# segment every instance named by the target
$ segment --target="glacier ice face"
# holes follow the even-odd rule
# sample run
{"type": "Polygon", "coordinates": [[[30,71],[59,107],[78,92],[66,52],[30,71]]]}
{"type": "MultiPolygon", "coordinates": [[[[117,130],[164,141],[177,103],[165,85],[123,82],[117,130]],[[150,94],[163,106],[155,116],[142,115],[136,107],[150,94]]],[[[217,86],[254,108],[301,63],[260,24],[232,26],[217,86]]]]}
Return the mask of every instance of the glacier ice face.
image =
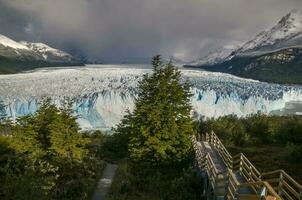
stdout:
{"type": "MultiPolygon", "coordinates": [[[[127,109],[132,110],[134,106],[134,99],[136,95],[136,86],[142,75],[151,71],[142,67],[105,65],[91,65],[84,67],[56,68],[57,69],[42,69],[26,73],[0,76],[0,99],[4,102],[6,114],[13,119],[25,115],[35,113],[41,101],[44,97],[51,97],[55,104],[60,105],[66,98],[74,100],[74,109],[75,113],[78,117],[78,122],[83,129],[108,129],[115,126],[122,118],[127,109]]],[[[230,114],[234,114],[241,116],[259,112],[268,113],[272,111],[284,108],[286,103],[292,101],[302,101],[302,86],[287,86],[275,84],[271,84],[245,79],[222,73],[218,73],[195,70],[184,69],[182,72],[184,76],[184,80],[188,80],[192,85],[192,105],[195,112],[206,117],[217,117],[230,114]]]]}

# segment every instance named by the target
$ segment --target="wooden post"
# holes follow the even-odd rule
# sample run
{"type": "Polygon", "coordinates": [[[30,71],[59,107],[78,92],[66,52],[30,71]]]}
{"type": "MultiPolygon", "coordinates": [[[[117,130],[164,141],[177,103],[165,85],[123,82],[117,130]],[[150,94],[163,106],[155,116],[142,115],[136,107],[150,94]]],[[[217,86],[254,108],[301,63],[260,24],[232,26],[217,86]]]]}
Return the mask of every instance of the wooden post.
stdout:
{"type": "Polygon", "coordinates": [[[240,166],[239,164],[240,168],[239,166],[240,175],[242,175],[242,165],[243,165],[242,161],[243,157],[241,152],[240,154],[240,166]]]}
{"type": "Polygon", "coordinates": [[[252,166],[250,164],[249,169],[249,178],[248,176],[249,181],[253,181],[251,180],[252,174],[252,166]]]}
{"type": "Polygon", "coordinates": [[[284,173],[280,172],[279,182],[278,189],[278,195],[281,196],[282,194],[283,182],[284,176],[283,178],[283,174],[284,173]]]}
{"type": "Polygon", "coordinates": [[[230,186],[229,181],[230,178],[229,171],[226,173],[225,186],[225,192],[224,199],[228,200],[226,199],[228,199],[228,190],[230,186]]]}
{"type": "Polygon", "coordinates": [[[260,200],[266,200],[267,192],[267,190],[265,186],[261,189],[260,198],[260,200]]]}

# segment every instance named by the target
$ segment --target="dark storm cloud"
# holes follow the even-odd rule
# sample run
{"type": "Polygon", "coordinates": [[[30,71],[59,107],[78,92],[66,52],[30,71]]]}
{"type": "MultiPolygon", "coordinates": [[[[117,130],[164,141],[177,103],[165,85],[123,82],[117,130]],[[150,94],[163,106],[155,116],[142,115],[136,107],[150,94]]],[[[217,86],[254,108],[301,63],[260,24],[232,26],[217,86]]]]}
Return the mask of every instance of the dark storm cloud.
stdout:
{"type": "Polygon", "coordinates": [[[32,40],[46,42],[53,46],[67,50],[80,50],[88,55],[113,62],[131,59],[144,59],[158,53],[168,56],[175,55],[189,59],[202,55],[215,48],[225,45],[235,45],[252,37],[259,31],[272,25],[293,8],[302,8],[302,0],[296,0],[184,0],[55,0],[0,0],[0,32],[19,40],[32,40]]]}

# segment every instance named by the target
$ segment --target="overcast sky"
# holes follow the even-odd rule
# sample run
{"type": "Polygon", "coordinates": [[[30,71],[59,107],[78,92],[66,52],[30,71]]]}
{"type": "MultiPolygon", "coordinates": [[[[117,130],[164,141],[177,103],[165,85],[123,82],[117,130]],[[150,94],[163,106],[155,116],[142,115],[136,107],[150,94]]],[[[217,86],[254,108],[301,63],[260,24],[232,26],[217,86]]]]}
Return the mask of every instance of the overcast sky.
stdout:
{"type": "Polygon", "coordinates": [[[93,58],[99,58],[107,62],[120,62],[126,60],[140,60],[149,58],[153,55],[160,54],[167,56],[175,55],[189,60],[203,55],[216,48],[227,45],[237,45],[251,38],[261,31],[275,24],[283,16],[295,8],[302,9],[302,0],[0,0],[0,33],[17,40],[26,40],[47,43],[54,47],[69,51],[81,52],[93,58]]]}

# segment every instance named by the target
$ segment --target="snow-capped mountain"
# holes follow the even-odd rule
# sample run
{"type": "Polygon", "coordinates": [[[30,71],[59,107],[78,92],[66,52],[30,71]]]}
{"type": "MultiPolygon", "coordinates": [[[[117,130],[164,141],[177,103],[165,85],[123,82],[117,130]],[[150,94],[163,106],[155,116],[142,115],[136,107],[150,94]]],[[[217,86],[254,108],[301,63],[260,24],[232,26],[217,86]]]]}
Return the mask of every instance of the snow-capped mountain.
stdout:
{"type": "Polygon", "coordinates": [[[71,55],[65,52],[51,47],[45,44],[41,43],[32,43],[23,41],[17,42],[3,35],[0,35],[0,73],[12,73],[21,71],[25,69],[29,69],[37,67],[48,66],[54,66],[77,65],[82,65],[82,63],[71,55]]]}
{"type": "Polygon", "coordinates": [[[11,48],[18,49],[29,50],[27,46],[23,44],[17,42],[3,35],[0,35],[0,45],[2,45],[2,46],[11,48]]]}
{"type": "Polygon", "coordinates": [[[212,65],[220,63],[226,60],[235,49],[234,47],[223,47],[211,52],[210,53],[203,57],[198,59],[198,60],[192,62],[188,65],[198,66],[201,66],[212,65]]]}
{"type": "Polygon", "coordinates": [[[281,19],[276,25],[271,28],[260,33],[253,39],[244,44],[244,45],[235,51],[234,54],[238,56],[252,56],[261,55],[272,52],[291,47],[302,47],[302,14],[297,10],[293,10],[281,19]]]}
{"type": "Polygon", "coordinates": [[[198,64],[197,66],[211,71],[231,73],[235,75],[264,81],[281,83],[302,84],[302,73],[301,69],[302,63],[302,15],[298,10],[294,10],[285,16],[273,27],[260,33],[253,39],[245,43],[239,48],[235,50],[228,56],[222,55],[218,60],[220,61],[213,64],[198,64]]]}
{"type": "Polygon", "coordinates": [[[74,59],[73,56],[65,52],[58,49],[53,48],[43,43],[32,43],[24,41],[21,41],[20,43],[25,46],[29,49],[37,54],[41,54],[45,61],[46,60],[50,60],[59,62],[62,61],[71,61],[74,59]]]}

